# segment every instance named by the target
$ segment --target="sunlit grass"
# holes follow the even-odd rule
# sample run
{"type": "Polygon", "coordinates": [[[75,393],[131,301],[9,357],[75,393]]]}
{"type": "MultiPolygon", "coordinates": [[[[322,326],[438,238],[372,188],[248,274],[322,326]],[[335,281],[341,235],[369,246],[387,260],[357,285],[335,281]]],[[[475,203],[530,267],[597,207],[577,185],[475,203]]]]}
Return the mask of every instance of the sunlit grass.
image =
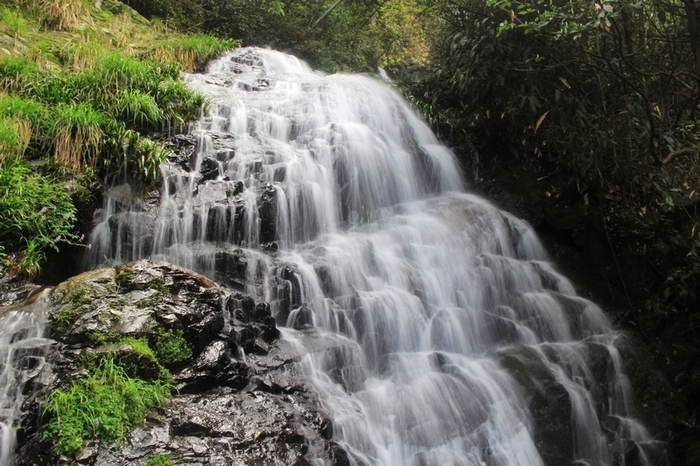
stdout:
{"type": "Polygon", "coordinates": [[[96,166],[97,157],[100,151],[103,135],[102,127],[106,119],[104,115],[94,109],[89,104],[80,103],[69,105],[63,104],[59,105],[58,110],[54,116],[52,131],[54,138],[54,157],[57,162],[62,164],[74,171],[79,171],[84,168],[96,166]]]}
{"type": "MultiPolygon", "coordinates": [[[[0,168],[5,175],[25,173],[14,181],[18,190],[31,192],[44,174],[36,173],[38,167],[48,167],[67,178],[81,179],[83,173],[101,176],[117,172],[138,183],[151,183],[158,177],[160,165],[170,153],[163,143],[146,138],[141,132],[169,134],[185,127],[186,122],[196,118],[208,103],[204,96],[189,89],[182,79],[181,72],[202,68],[207,61],[238,45],[235,40],[219,40],[203,34],[180,34],[161,24],[153,25],[121,2],[103,1],[100,7],[88,0],[5,0],[0,7],[0,33],[6,37],[0,50],[0,168]],[[44,161],[37,164],[15,165],[23,159],[44,161]]],[[[37,274],[47,248],[55,248],[63,241],[53,241],[38,227],[26,225],[7,234],[9,226],[0,224],[0,259],[26,275],[37,274]]],[[[42,193],[48,197],[56,197],[52,190],[66,189],[60,182],[46,181],[47,191],[42,193]]],[[[66,238],[72,224],[61,223],[64,233],[54,235],[66,238]]],[[[13,208],[22,203],[19,197],[12,197],[13,208]]]]}

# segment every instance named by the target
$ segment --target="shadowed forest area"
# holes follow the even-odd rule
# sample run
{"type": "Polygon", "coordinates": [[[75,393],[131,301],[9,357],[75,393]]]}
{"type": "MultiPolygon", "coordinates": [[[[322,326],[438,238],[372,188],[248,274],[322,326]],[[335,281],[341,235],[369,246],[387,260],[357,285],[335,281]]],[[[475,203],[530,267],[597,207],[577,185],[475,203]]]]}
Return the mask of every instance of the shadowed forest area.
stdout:
{"type": "Polygon", "coordinates": [[[80,243],[79,208],[94,189],[95,180],[125,170],[127,154],[138,154],[130,168],[147,183],[164,157],[161,147],[140,135],[162,136],[195,115],[203,100],[185,89],[177,74],[203,66],[209,58],[236,44],[268,46],[290,52],[327,71],[374,71],[380,65],[460,159],[472,188],[529,221],[542,236],[558,265],[574,280],[583,295],[593,297],[640,345],[630,369],[642,414],[660,439],[670,441],[671,465],[700,464],[700,260],[700,152],[700,0],[581,1],[577,0],[321,0],[308,2],[296,0],[149,0],[101,1],[97,17],[92,2],[3,1],[0,59],[0,190],[4,213],[24,202],[13,197],[17,178],[27,181],[37,199],[56,194],[56,210],[11,216],[0,232],[0,259],[27,277],[37,276],[49,250],[80,243]],[[89,31],[77,25],[88,16],[94,25],[89,31]],[[132,9],[151,21],[147,29],[132,9]],[[50,154],[39,171],[35,162],[50,154]],[[132,69],[130,76],[110,71],[132,69]]]}

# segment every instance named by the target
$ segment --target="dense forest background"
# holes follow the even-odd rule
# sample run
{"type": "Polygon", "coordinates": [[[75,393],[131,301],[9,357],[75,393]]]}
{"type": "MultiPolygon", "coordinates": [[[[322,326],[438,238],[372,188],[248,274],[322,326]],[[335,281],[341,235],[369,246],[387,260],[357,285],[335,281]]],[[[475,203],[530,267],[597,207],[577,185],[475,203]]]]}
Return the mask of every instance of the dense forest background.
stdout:
{"type": "Polygon", "coordinates": [[[242,44],[268,46],[294,53],[327,72],[387,70],[396,85],[458,155],[473,188],[527,219],[546,240],[554,258],[585,294],[602,303],[623,329],[628,330],[639,353],[630,367],[642,414],[662,439],[671,441],[672,465],[700,464],[700,228],[700,131],[700,2],[696,0],[567,0],[188,0],[138,0],[85,2],[77,0],[4,0],[0,58],[0,191],[3,195],[0,257],[8,268],[26,277],[36,276],[53,249],[80,247],[80,216],[100,180],[126,166],[126,146],[139,162],[128,166],[146,184],[165,155],[157,140],[194,115],[204,100],[183,89],[177,73],[203,66],[207,59],[242,40],[242,44]],[[14,187],[18,179],[33,180],[25,191],[38,199],[57,192],[55,209],[18,210],[14,187]],[[39,171],[35,162],[50,153],[39,171]],[[78,27],[89,16],[92,28],[78,27]],[[126,66],[133,74],[117,73],[126,66]]]}

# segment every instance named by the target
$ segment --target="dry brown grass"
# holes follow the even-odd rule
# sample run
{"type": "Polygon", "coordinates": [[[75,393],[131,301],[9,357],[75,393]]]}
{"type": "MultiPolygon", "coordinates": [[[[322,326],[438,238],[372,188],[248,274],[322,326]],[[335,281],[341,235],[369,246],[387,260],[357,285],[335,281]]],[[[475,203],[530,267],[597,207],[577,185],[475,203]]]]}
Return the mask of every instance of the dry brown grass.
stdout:
{"type": "Polygon", "coordinates": [[[68,31],[78,28],[84,22],[83,18],[89,18],[87,9],[82,0],[41,0],[40,5],[42,9],[44,17],[43,21],[44,25],[50,29],[68,31]]]}
{"type": "Polygon", "coordinates": [[[98,155],[101,147],[102,137],[102,132],[98,127],[76,128],[68,126],[59,128],[56,134],[54,156],[55,160],[61,164],[76,172],[88,166],[95,167],[98,155]]]}

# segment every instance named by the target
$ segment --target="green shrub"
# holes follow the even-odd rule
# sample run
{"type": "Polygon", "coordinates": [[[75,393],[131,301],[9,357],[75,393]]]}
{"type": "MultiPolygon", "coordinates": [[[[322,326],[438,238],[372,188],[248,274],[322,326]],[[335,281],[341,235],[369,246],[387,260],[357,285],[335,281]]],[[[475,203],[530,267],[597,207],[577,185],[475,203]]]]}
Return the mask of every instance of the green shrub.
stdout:
{"type": "Polygon", "coordinates": [[[170,396],[172,387],[159,381],[150,382],[128,377],[122,368],[115,364],[114,357],[110,355],[101,359],[99,364],[88,377],[74,381],[68,389],[55,389],[48,398],[45,413],[49,418],[45,428],[45,436],[56,438],[56,448],[66,455],[73,455],[81,450],[84,439],[97,439],[103,442],[120,442],[130,427],[143,421],[148,409],[159,405],[170,396]]]}

